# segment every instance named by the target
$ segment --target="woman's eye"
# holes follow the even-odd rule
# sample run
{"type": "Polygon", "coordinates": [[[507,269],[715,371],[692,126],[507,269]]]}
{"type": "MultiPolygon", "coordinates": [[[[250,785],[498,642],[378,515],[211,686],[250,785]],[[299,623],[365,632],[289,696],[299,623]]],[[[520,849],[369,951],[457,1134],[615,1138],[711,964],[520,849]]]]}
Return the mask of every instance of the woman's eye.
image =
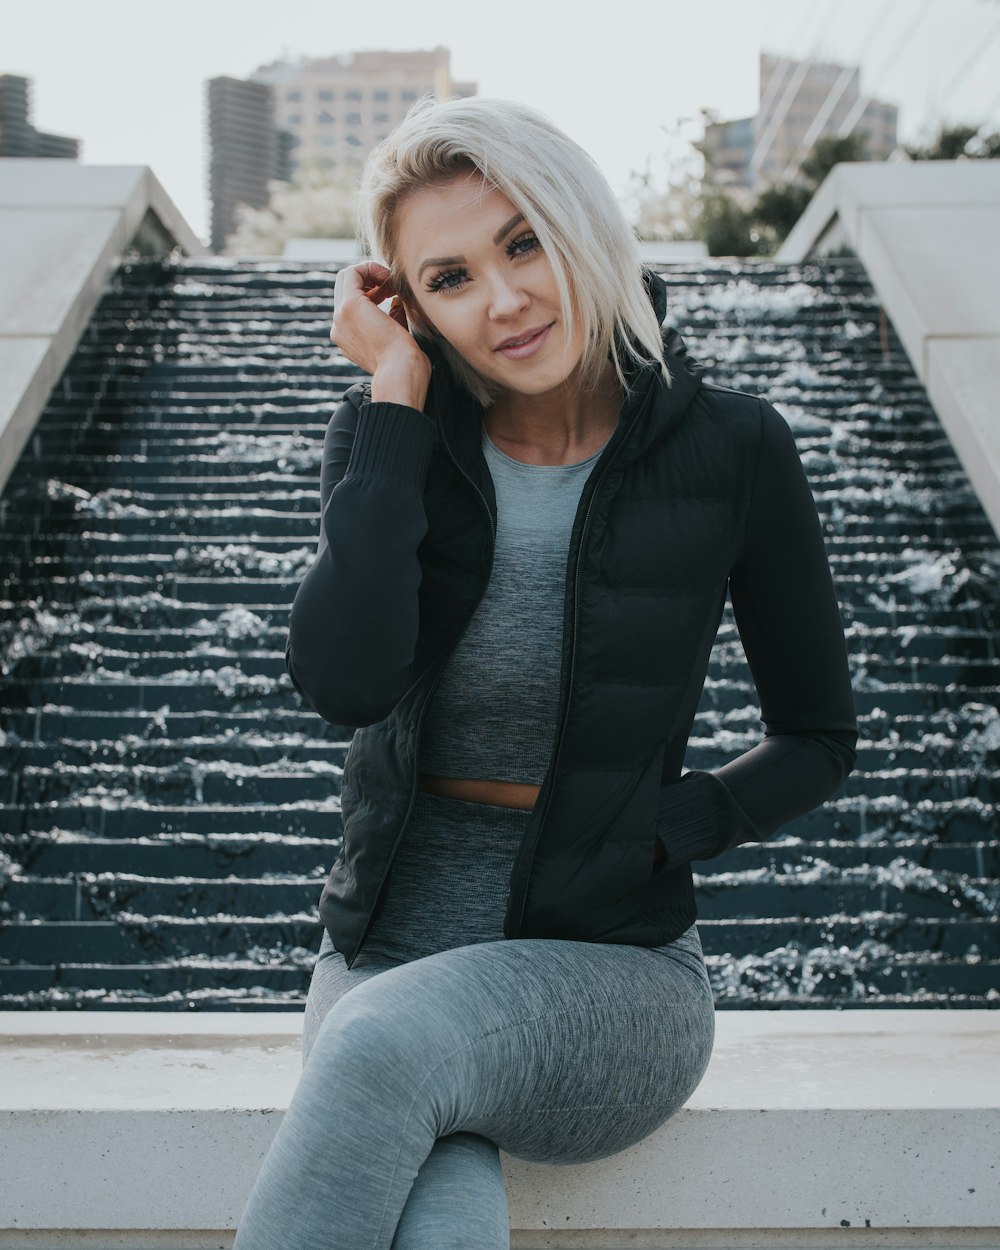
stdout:
{"type": "Polygon", "coordinates": [[[535,234],[529,231],[519,236],[510,242],[507,246],[507,253],[511,256],[517,256],[529,254],[541,246],[535,234]]]}
{"type": "Polygon", "coordinates": [[[428,289],[433,292],[443,290],[451,290],[461,286],[467,276],[464,270],[454,269],[438,273],[428,285],[428,289]]]}

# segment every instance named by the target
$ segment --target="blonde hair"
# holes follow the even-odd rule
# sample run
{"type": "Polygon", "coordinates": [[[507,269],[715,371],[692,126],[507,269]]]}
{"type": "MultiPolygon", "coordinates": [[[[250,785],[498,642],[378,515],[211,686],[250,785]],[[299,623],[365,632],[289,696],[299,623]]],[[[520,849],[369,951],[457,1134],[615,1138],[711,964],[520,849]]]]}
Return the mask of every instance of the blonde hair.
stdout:
{"type": "MultiPolygon", "coordinates": [[[[642,263],[635,238],[604,176],[590,156],[542,114],[517,102],[482,97],[443,99],[430,94],[415,103],[398,126],[370,153],[361,175],[358,208],[359,234],[370,253],[385,263],[405,301],[415,300],[403,274],[394,233],[396,213],[406,196],[417,189],[447,182],[464,172],[478,171],[484,181],[507,197],[531,227],[554,270],[568,340],[578,315],[585,331],[580,383],[587,389],[597,383],[609,356],[624,387],[633,366],[658,361],[666,385],[671,385],[659,326],[642,278],[642,263]]],[[[484,407],[493,401],[497,388],[473,369],[445,339],[429,330],[460,382],[484,407]]]]}

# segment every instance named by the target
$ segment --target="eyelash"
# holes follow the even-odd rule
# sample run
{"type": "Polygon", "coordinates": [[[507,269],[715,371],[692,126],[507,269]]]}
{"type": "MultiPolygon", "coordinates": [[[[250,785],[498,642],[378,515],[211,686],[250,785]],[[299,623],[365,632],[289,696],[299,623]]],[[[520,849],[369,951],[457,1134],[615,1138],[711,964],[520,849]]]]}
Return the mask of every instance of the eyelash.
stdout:
{"type": "MultiPolygon", "coordinates": [[[[540,249],[540,244],[533,231],[526,231],[509,242],[505,249],[509,257],[513,260],[532,255],[536,250],[540,249]],[[526,243],[530,245],[526,247],[519,246],[526,243]]],[[[427,288],[430,292],[447,291],[454,291],[465,285],[464,281],[450,283],[449,279],[456,277],[467,278],[467,270],[457,268],[440,272],[428,283],[427,288]]]]}

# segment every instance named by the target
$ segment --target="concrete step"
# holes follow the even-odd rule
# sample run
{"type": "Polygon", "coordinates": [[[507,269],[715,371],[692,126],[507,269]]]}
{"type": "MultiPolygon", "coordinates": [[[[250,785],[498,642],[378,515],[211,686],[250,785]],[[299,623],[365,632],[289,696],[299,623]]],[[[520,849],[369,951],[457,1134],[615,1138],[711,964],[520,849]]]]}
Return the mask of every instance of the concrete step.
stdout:
{"type": "MultiPolygon", "coordinates": [[[[559,1246],[577,1250],[632,1246],[696,1250],[822,1250],[867,1247],[889,1250],[996,1246],[1000,1199],[993,1172],[1000,1136],[1000,1015],[988,1011],[890,1010],[718,1012],[714,1053],[701,1083],[682,1109],[636,1147],[592,1164],[556,1167],[500,1155],[511,1214],[512,1250],[559,1246]],[[781,1162],[773,1177],[761,1172],[761,1159],[781,1162]]],[[[228,1246],[256,1175],[301,1076],[301,1010],[237,1012],[116,1011],[0,1012],[0,1117],[0,1221],[10,1246],[115,1246],[137,1250],[228,1246]]]]}

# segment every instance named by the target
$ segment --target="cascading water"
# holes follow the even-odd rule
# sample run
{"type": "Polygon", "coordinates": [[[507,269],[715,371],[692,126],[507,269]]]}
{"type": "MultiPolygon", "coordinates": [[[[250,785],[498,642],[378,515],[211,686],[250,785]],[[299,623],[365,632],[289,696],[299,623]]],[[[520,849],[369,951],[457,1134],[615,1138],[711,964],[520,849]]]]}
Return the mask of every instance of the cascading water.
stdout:
{"type": "MultiPolygon", "coordinates": [[[[315,904],[339,844],[339,785],[350,732],[325,723],[301,703],[283,669],[288,605],[316,547],[319,461],[328,414],[357,371],[328,344],[333,271],[301,262],[215,260],[125,263],[113,280],[0,499],[2,557],[0,762],[0,1007],[301,1009],[322,932],[315,904]]],[[[1000,545],[857,261],[794,264],[751,262],[666,265],[671,320],[714,381],[769,396],[791,425],[821,513],[847,634],[862,735],[857,768],[834,798],[763,845],[747,844],[715,860],[695,862],[700,928],[719,1007],[1000,1006],[997,798],[1000,781],[998,628],[1000,545]]],[[[714,768],[760,740],[759,706],[733,619],[727,605],[685,763],[714,768]]]]}

